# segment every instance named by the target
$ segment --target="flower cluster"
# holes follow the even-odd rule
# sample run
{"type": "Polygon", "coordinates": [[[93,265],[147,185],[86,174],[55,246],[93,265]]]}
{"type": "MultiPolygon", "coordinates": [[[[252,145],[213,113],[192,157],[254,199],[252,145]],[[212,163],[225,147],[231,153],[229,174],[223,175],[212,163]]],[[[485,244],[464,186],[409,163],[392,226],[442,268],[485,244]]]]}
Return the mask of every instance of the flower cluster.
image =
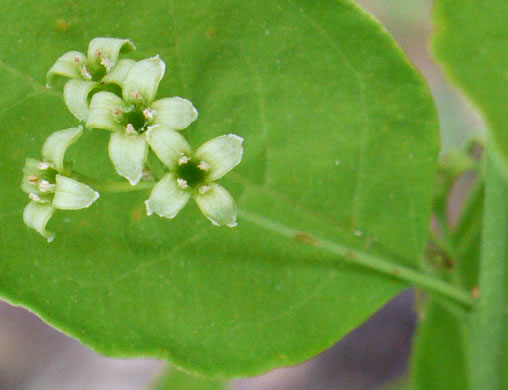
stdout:
{"type": "MultiPolygon", "coordinates": [[[[214,224],[232,227],[236,225],[236,205],[228,191],[215,182],[239,164],[243,155],[242,138],[232,134],[217,137],[203,144],[193,152],[191,147],[180,131],[190,126],[198,118],[198,112],[189,100],[179,97],[156,99],[158,87],[165,73],[165,63],[157,56],[139,61],[128,59],[119,59],[120,54],[134,50],[135,46],[129,40],[112,38],[95,38],[89,44],[87,56],[77,51],[70,51],[61,56],[50,69],[47,75],[47,87],[51,88],[63,84],[64,102],[71,113],[88,129],[103,129],[111,132],[108,150],[109,157],[117,173],[134,186],[148,177],[147,156],[151,150],[166,169],[164,176],[154,185],[150,195],[145,202],[147,215],[155,214],[168,218],[174,217],[192,197],[204,215],[214,224]]],[[[47,138],[42,149],[42,161],[27,158],[21,187],[30,200],[23,214],[24,223],[52,242],[55,233],[46,232],[46,225],[56,209],[67,210],[76,210],[89,207],[100,195],[87,184],[78,181],[83,176],[73,171],[73,165],[63,159],[66,149],[79,138],[83,131],[83,126],[54,132],[47,138]]]]}

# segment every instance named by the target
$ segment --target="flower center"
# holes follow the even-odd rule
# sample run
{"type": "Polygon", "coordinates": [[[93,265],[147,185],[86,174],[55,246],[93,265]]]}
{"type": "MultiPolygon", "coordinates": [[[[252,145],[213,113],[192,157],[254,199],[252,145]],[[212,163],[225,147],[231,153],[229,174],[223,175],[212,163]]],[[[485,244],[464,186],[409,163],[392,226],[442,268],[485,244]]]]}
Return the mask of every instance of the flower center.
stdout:
{"type": "Polygon", "coordinates": [[[25,174],[22,188],[24,192],[28,193],[30,199],[42,203],[50,203],[55,193],[57,171],[52,167],[50,163],[44,162],[40,162],[30,159],[25,166],[24,172],[25,174]]]}
{"type": "Polygon", "coordinates": [[[203,170],[199,163],[192,160],[186,160],[184,156],[179,164],[176,169],[176,174],[177,178],[183,180],[178,183],[185,187],[185,183],[189,188],[195,188],[203,184],[204,184],[207,174],[206,170],[203,170]]]}
{"type": "Polygon", "coordinates": [[[123,115],[123,125],[126,126],[130,124],[133,126],[137,133],[140,134],[146,131],[146,127],[148,123],[148,121],[145,116],[142,109],[136,107],[129,112],[125,112],[123,115]]]}

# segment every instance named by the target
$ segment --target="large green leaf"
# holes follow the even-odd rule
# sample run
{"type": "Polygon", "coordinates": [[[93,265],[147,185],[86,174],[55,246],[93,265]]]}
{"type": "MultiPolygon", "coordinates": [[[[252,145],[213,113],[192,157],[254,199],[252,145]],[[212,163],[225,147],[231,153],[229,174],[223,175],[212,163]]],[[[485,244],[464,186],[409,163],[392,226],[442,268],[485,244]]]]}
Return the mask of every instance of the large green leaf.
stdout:
{"type": "MultiPolygon", "coordinates": [[[[426,85],[379,23],[347,1],[276,0],[264,1],[85,1],[55,0],[43,2],[4,0],[0,5],[0,68],[2,72],[0,138],[3,184],[0,188],[0,295],[12,303],[28,307],[46,321],[102,353],[117,356],[151,356],[168,359],[189,370],[215,376],[251,375],[273,367],[297,363],[323,350],[358,325],[406,285],[351,264],[318,243],[320,237],[346,248],[363,251],[381,260],[417,269],[425,243],[438,143],[436,113],[426,85]],[[160,54],[167,64],[167,74],[159,90],[159,96],[183,96],[192,100],[201,116],[185,134],[195,147],[211,137],[231,132],[245,137],[245,153],[241,165],[221,182],[236,197],[240,211],[238,228],[214,228],[193,204],[188,206],[173,220],[145,216],[143,202],[148,193],[104,194],[89,210],[56,213],[48,227],[58,235],[51,245],[24,226],[20,215],[27,200],[19,188],[24,157],[37,157],[43,141],[52,131],[76,125],[57,92],[44,90],[42,82],[53,61],[66,50],[85,50],[90,37],[112,36],[132,39],[138,46],[135,59],[160,54]]],[[[68,151],[81,172],[106,179],[114,175],[106,154],[108,133],[90,130],[68,151]]]]}
{"type": "Polygon", "coordinates": [[[491,146],[497,150],[498,160],[508,178],[508,117],[506,113],[506,103],[508,99],[508,79],[506,71],[508,67],[508,51],[506,47],[508,40],[508,2],[504,0],[436,0],[434,20],[436,30],[433,47],[436,57],[444,67],[448,75],[473,101],[480,108],[488,123],[491,139],[491,146]]]}

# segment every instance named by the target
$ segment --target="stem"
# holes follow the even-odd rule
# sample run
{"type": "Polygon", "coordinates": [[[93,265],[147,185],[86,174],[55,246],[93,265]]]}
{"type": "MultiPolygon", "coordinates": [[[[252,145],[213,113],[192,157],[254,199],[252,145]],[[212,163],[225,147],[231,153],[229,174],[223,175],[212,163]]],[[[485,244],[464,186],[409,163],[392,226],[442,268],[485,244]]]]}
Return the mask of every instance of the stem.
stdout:
{"type": "Polygon", "coordinates": [[[100,192],[108,192],[112,193],[129,192],[142,191],[150,189],[155,185],[155,182],[140,182],[134,186],[127,182],[110,182],[108,183],[97,183],[93,184],[94,189],[100,192]]]}
{"type": "Polygon", "coordinates": [[[486,186],[480,266],[479,281],[480,297],[474,307],[471,320],[471,351],[472,389],[481,389],[498,390],[502,389],[503,362],[505,335],[505,301],[506,297],[505,268],[505,263],[508,257],[508,184],[494,161],[492,155],[488,155],[485,181],[486,186]]]}
{"type": "MultiPolygon", "coordinates": [[[[239,215],[253,223],[279,234],[292,239],[299,237],[305,236],[307,241],[316,247],[321,248],[363,266],[398,279],[403,280],[455,301],[469,308],[472,306],[472,299],[468,293],[430,275],[399,265],[391,263],[379,257],[320,238],[296,230],[265,218],[254,215],[245,211],[239,210],[239,215]]],[[[153,182],[140,182],[134,187],[127,182],[111,182],[109,183],[94,183],[94,188],[99,191],[116,193],[119,192],[125,192],[140,191],[150,189],[156,184],[153,182]]],[[[87,179],[80,175],[81,180],[87,179]]]]}
{"type": "Polygon", "coordinates": [[[78,172],[72,172],[72,177],[81,182],[91,186],[95,190],[101,192],[119,193],[124,192],[131,192],[142,191],[147,190],[152,188],[156,183],[152,181],[142,181],[135,185],[132,185],[126,181],[122,182],[98,182],[91,178],[78,172]]]}
{"type": "Polygon", "coordinates": [[[472,306],[472,299],[468,293],[428,274],[399,265],[391,263],[383,259],[376,256],[329,241],[325,239],[310,235],[262,217],[260,217],[243,210],[239,210],[239,215],[250,222],[276,233],[291,239],[299,238],[306,238],[300,240],[344,258],[355,263],[389,276],[406,281],[457,302],[469,308],[472,306]]]}

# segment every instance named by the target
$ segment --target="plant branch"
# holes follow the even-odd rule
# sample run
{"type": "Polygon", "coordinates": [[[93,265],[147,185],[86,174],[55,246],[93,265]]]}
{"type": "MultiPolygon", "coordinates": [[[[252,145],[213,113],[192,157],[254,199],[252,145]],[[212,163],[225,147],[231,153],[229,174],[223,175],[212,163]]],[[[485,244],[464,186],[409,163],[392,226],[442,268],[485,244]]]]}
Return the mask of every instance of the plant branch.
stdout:
{"type": "Polygon", "coordinates": [[[482,243],[480,261],[479,286],[480,297],[474,306],[471,321],[471,380],[473,389],[482,389],[497,390],[502,388],[503,372],[503,359],[506,328],[505,327],[505,302],[506,298],[505,263],[508,257],[508,183],[494,160],[492,155],[488,155],[485,181],[486,187],[483,221],[482,243]]]}
{"type": "MultiPolygon", "coordinates": [[[[472,298],[467,292],[432,276],[426,273],[408,268],[404,266],[392,263],[375,255],[370,254],[309,234],[309,243],[316,247],[337,255],[353,263],[358,264],[386,275],[405,281],[452,300],[468,308],[472,307],[472,298]]],[[[253,223],[266,229],[291,239],[301,236],[302,232],[266,218],[260,217],[243,210],[239,210],[239,216],[253,223]]]]}

